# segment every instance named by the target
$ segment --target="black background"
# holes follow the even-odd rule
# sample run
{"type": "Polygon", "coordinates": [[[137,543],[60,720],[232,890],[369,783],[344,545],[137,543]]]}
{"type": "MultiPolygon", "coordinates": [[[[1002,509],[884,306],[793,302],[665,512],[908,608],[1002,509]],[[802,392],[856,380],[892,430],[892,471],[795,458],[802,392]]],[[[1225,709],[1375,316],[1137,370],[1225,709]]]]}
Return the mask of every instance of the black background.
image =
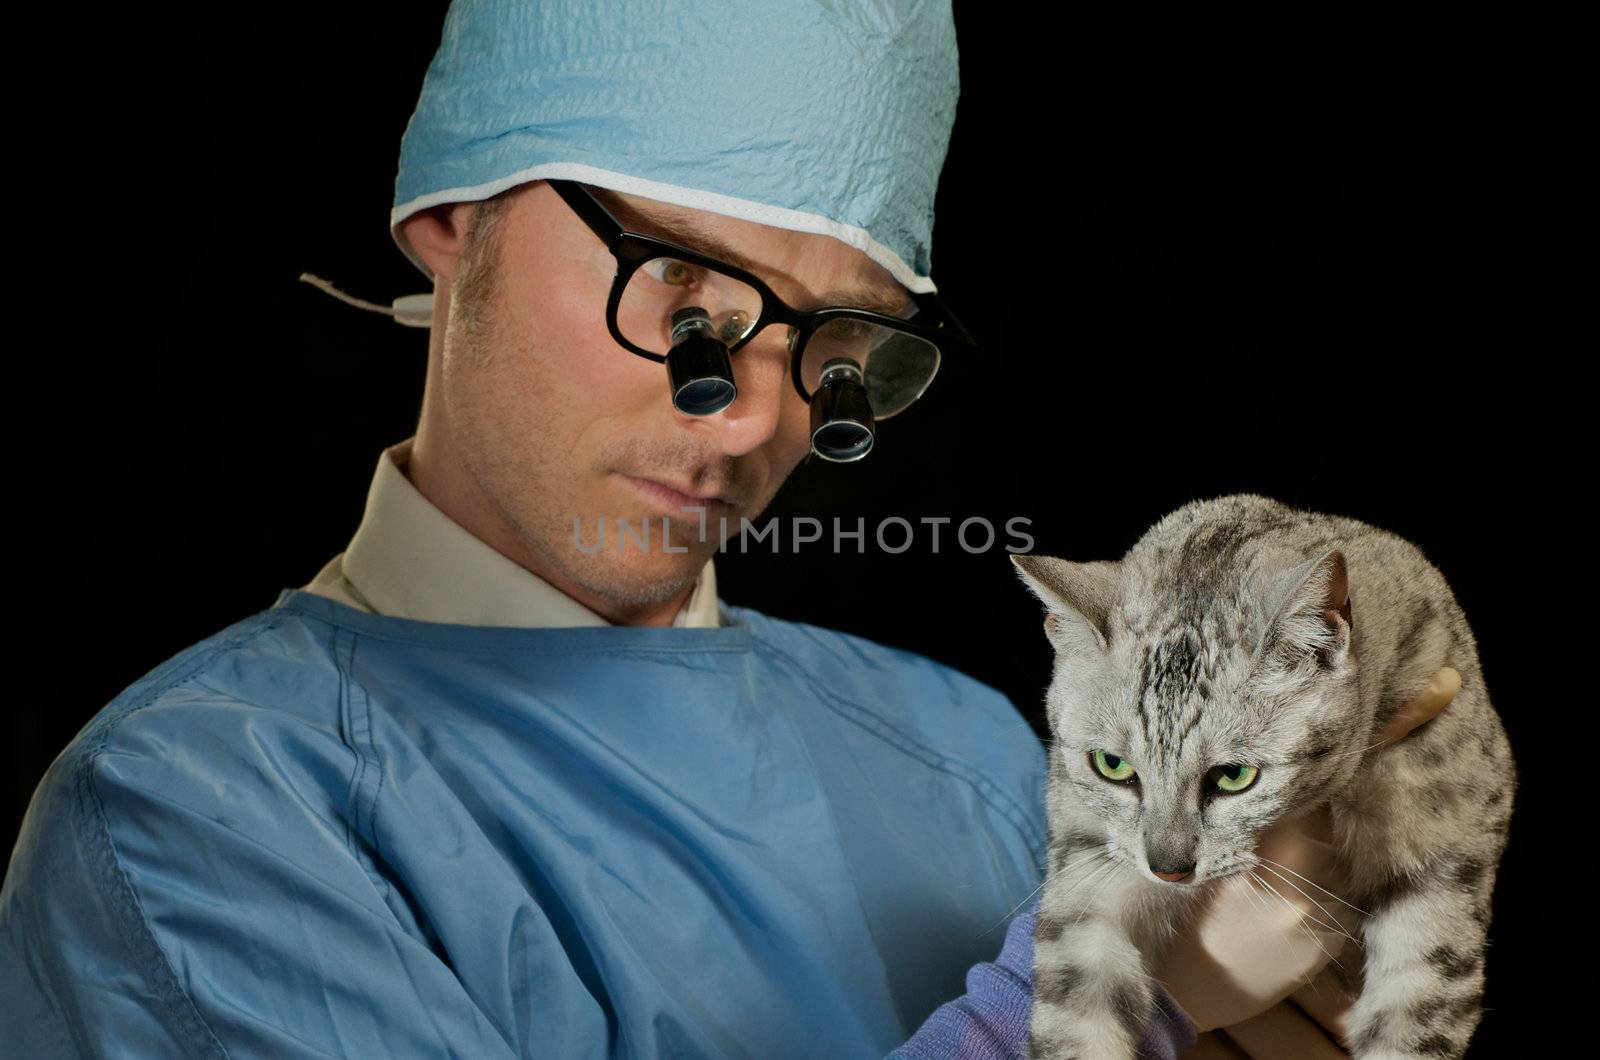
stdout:
{"type": "MultiPolygon", "coordinates": [[[[957,3],[963,94],[938,202],[932,271],[947,301],[989,352],[981,363],[948,363],[925,404],[883,427],[873,456],[855,466],[803,466],[782,493],[773,514],[856,517],[1030,518],[1036,550],[1083,559],[1116,557],[1158,516],[1192,498],[1247,490],[1377,523],[1417,541],[1451,581],[1478,635],[1485,675],[1523,765],[1511,846],[1503,862],[1489,959],[1489,1008],[1473,1055],[1495,1056],[1557,1034],[1551,933],[1588,903],[1574,895],[1549,905],[1547,872],[1571,870],[1568,797],[1534,764],[1551,750],[1532,713],[1546,627],[1538,601],[1574,499],[1551,365],[1566,348],[1547,323],[1572,286],[1549,263],[1561,242],[1553,139],[1540,106],[1557,79],[1488,26],[1118,26],[1018,18],[1013,5],[957,3]]],[[[27,610],[17,672],[46,675],[12,701],[11,829],[48,762],[97,709],[162,659],[306,582],[354,531],[378,451],[413,432],[422,390],[427,335],[339,304],[295,280],[306,269],[376,302],[426,288],[386,231],[399,141],[438,37],[444,4],[277,4],[271,13],[146,14],[97,34],[78,61],[96,105],[63,101],[16,126],[42,191],[13,200],[15,232],[30,232],[20,314],[31,322],[10,404],[28,428],[12,455],[28,530],[17,556],[27,610]]],[[[1015,581],[1003,550],[968,555],[946,530],[937,555],[923,532],[908,554],[729,554],[716,561],[724,600],[924,652],[1003,689],[1036,723],[1049,660],[1036,605],[1015,581]]]]}

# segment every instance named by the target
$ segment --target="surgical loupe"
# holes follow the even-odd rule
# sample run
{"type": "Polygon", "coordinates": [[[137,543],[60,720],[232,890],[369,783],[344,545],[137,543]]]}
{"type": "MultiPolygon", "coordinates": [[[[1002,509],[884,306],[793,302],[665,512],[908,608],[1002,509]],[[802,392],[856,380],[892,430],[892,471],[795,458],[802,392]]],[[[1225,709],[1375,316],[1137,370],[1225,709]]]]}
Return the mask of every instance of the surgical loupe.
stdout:
{"type": "MultiPolygon", "coordinates": [[[[738,397],[728,348],[719,338],[705,308],[690,305],[673,312],[671,319],[672,348],[665,359],[672,402],[677,411],[694,416],[712,415],[729,406],[738,397]]],[[[847,357],[836,357],[823,364],[817,388],[811,399],[811,447],[818,456],[833,462],[850,462],[866,456],[874,441],[875,421],[859,364],[847,357]]]]}

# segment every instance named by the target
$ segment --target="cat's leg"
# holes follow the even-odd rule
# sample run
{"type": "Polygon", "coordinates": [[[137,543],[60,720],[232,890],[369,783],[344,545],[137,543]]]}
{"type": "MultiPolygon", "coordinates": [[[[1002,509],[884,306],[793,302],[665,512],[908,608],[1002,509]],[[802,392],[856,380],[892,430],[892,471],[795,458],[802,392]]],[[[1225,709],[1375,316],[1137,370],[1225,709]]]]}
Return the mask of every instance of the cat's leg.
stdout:
{"type": "Polygon", "coordinates": [[[1364,900],[1370,916],[1364,925],[1365,964],[1362,989],[1350,1017],[1352,1056],[1358,1060],[1378,1060],[1460,1058],[1480,1018],[1484,979],[1483,960],[1497,857],[1493,851],[1458,854],[1430,872],[1401,875],[1364,900]]]}
{"type": "Polygon", "coordinates": [[[1153,1003],[1151,982],[1144,970],[1139,950],[1123,926],[1123,906],[1129,885],[1138,885],[1126,866],[1092,850],[1053,853],[1056,868],[1042,895],[1035,929],[1034,994],[1028,1053],[1030,1060],[1120,1060],[1134,1058],[1153,1003]]]}

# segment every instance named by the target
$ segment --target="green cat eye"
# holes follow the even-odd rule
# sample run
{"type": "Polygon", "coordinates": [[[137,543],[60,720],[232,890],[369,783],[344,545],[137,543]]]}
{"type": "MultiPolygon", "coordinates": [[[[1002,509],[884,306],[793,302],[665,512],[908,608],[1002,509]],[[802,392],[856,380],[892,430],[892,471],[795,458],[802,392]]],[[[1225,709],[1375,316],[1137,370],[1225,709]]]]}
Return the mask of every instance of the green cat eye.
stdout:
{"type": "Polygon", "coordinates": [[[1240,793],[1253,785],[1258,775],[1258,769],[1251,766],[1233,763],[1213,767],[1208,774],[1210,780],[1218,790],[1228,793],[1240,793]]]}
{"type": "Polygon", "coordinates": [[[1132,766],[1123,759],[1115,755],[1097,749],[1090,752],[1091,760],[1098,773],[1109,780],[1122,783],[1132,783],[1136,781],[1136,773],[1132,766]]]}

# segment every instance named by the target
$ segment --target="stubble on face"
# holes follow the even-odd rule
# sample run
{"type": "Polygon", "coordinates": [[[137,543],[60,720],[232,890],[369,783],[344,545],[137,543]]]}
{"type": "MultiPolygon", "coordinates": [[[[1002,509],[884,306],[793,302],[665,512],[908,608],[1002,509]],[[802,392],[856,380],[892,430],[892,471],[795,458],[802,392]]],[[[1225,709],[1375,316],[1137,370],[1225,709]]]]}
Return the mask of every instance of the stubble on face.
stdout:
{"type": "MultiPolygon", "coordinates": [[[[562,334],[571,324],[550,324],[509,310],[505,244],[519,188],[473,210],[453,285],[443,353],[444,398],[460,458],[480,500],[505,533],[489,544],[547,580],[566,581],[624,610],[662,605],[690,588],[724,536],[714,513],[708,518],[704,538],[694,513],[671,518],[672,553],[665,552],[661,517],[648,511],[618,473],[688,483],[699,492],[719,490],[740,498],[725,537],[737,537],[739,516],[753,519],[767,506],[790,468],[768,469],[759,461],[732,459],[702,435],[661,428],[671,417],[651,403],[627,409],[627,402],[666,402],[665,389],[624,384],[652,366],[634,359],[607,337],[596,344],[592,335],[562,334]],[[600,347],[618,377],[617,407],[598,410],[599,426],[565,415],[594,395],[582,393],[562,346],[600,347]],[[650,540],[647,552],[619,541],[619,518],[638,530],[648,519],[650,540]],[[605,546],[591,553],[578,546],[593,547],[600,520],[607,520],[605,546]]],[[[604,329],[602,294],[597,310],[599,328],[604,329]]]]}

